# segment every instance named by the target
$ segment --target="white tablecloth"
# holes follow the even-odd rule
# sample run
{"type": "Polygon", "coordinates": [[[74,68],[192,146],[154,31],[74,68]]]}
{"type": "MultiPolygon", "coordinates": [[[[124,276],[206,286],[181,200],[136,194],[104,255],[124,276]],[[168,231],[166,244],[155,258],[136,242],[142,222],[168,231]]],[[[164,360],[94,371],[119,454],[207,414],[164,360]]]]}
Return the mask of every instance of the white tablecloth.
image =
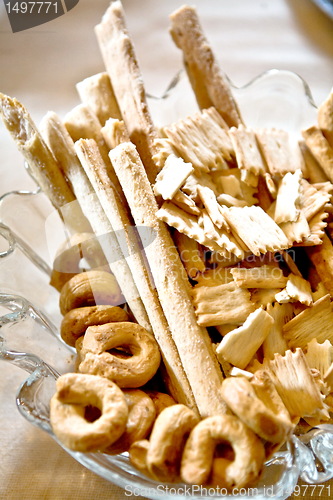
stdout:
{"type": "MultiPolygon", "coordinates": [[[[224,70],[236,85],[241,86],[263,71],[273,68],[291,70],[302,76],[308,83],[317,105],[326,97],[333,83],[333,23],[308,0],[197,0],[196,4],[203,26],[224,70]]],[[[55,110],[61,117],[79,102],[75,87],[75,83],[90,75],[104,70],[93,28],[99,21],[108,4],[108,0],[80,0],[77,6],[65,15],[47,24],[19,33],[12,34],[2,1],[0,5],[0,91],[16,97],[26,105],[37,123],[48,110],[55,110]]],[[[14,500],[49,499],[95,500],[127,498],[124,491],[114,486],[85,469],[70,457],[42,431],[33,427],[20,416],[15,407],[15,391],[26,375],[17,368],[2,362],[0,382],[0,497],[14,500]]],[[[184,2],[180,0],[123,0],[128,26],[133,38],[146,87],[150,93],[160,94],[181,66],[181,55],[172,42],[168,32],[168,14],[184,2]]],[[[0,195],[8,190],[30,188],[33,184],[23,169],[22,159],[5,128],[0,123],[0,195]]],[[[19,280],[8,283],[4,267],[0,265],[0,290],[4,288],[21,293],[19,280]]]]}

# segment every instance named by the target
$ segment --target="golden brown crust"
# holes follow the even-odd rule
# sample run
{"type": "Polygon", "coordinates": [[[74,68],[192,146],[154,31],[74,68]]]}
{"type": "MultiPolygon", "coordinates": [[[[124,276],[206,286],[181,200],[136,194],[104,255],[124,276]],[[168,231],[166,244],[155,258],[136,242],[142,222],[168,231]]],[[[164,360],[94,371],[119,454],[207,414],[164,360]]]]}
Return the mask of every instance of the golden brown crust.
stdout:
{"type": "Polygon", "coordinates": [[[129,317],[125,310],[117,306],[101,305],[95,305],[95,306],[75,308],[66,313],[61,324],[60,331],[62,339],[70,346],[74,346],[79,337],[85,334],[86,329],[91,326],[114,322],[121,322],[128,321],[129,317]]]}
{"type": "Polygon", "coordinates": [[[141,390],[135,389],[123,390],[129,411],[128,418],[125,431],[117,441],[105,449],[104,452],[113,455],[122,453],[129,450],[130,446],[137,441],[143,440],[149,435],[156,417],[156,411],[154,403],[148,395],[141,390]]]}
{"type": "Polygon", "coordinates": [[[118,439],[125,430],[128,414],[128,409],[125,396],[116,384],[104,378],[90,375],[68,373],[60,377],[57,381],[57,391],[50,401],[50,420],[53,431],[63,444],[73,450],[83,452],[97,451],[110,445],[118,439]],[[86,407],[97,410],[101,415],[91,423],[86,417],[86,407]]]}
{"type": "Polygon", "coordinates": [[[203,484],[208,483],[213,466],[215,449],[218,444],[228,442],[232,447],[235,455],[234,460],[228,460],[228,465],[222,463],[219,471],[215,470],[215,480],[218,473],[220,486],[230,489],[235,487],[242,488],[251,485],[259,476],[263,466],[265,455],[264,446],[258,437],[244,424],[236,416],[226,415],[217,415],[203,420],[193,429],[186,443],[181,463],[181,476],[183,481],[192,484],[203,484]]]}
{"type": "Polygon", "coordinates": [[[61,291],[59,300],[60,312],[64,315],[72,309],[79,307],[104,304],[107,305],[118,305],[123,303],[122,295],[116,280],[113,275],[105,271],[91,270],[76,275],[64,285],[61,291]]]}
{"type": "Polygon", "coordinates": [[[200,108],[208,108],[213,105],[221,115],[229,126],[238,126],[242,121],[239,111],[231,93],[229,83],[219,68],[212,50],[207,41],[201,28],[195,8],[187,5],[181,7],[170,16],[171,22],[171,36],[178,47],[183,51],[184,63],[200,108]]]}
{"type": "Polygon", "coordinates": [[[99,375],[107,378],[115,382],[122,388],[137,388],[142,386],[148,382],[156,373],[160,365],[161,358],[158,346],[153,336],[144,328],[136,323],[126,322],[120,322],[94,326],[90,326],[86,331],[80,351],[80,357],[81,361],[79,367],[80,373],[87,373],[99,375]]]}

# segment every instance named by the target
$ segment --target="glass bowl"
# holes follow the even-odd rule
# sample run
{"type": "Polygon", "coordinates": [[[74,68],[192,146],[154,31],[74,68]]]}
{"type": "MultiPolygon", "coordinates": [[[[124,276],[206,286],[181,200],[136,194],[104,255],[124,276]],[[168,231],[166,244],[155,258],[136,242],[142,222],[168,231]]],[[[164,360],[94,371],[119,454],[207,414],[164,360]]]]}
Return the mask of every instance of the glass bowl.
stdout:
{"type": "MultiPolygon", "coordinates": [[[[16,399],[18,410],[30,422],[46,432],[57,441],[51,429],[49,418],[49,401],[55,390],[55,379],[62,373],[74,370],[74,350],[63,342],[59,334],[60,316],[58,309],[58,292],[49,285],[52,264],[56,251],[66,239],[66,230],[59,216],[41,191],[37,188],[34,192],[24,191],[5,193],[0,197],[0,359],[10,362],[28,372],[29,376],[19,387],[16,399]]],[[[130,465],[127,452],[117,456],[111,456],[101,453],[79,453],[63,448],[82,465],[111,482],[125,489],[127,495],[141,495],[151,499],[166,498],[181,499],[187,496],[205,498],[233,498],[238,495],[245,499],[286,499],[292,494],[299,479],[313,485],[322,483],[333,477],[333,425],[321,425],[306,434],[292,437],[283,450],[276,453],[266,464],[260,481],[255,487],[228,495],[221,489],[214,492],[207,488],[178,484],[161,484],[144,476],[130,465]]],[[[288,71],[272,70],[262,74],[240,89],[230,84],[246,124],[253,127],[273,127],[286,129],[296,140],[301,138],[300,131],[316,121],[316,109],[308,86],[300,76],[288,71]]],[[[156,125],[161,126],[192,113],[197,107],[186,76],[181,71],[173,80],[162,97],[148,96],[151,112],[156,125]]]]}

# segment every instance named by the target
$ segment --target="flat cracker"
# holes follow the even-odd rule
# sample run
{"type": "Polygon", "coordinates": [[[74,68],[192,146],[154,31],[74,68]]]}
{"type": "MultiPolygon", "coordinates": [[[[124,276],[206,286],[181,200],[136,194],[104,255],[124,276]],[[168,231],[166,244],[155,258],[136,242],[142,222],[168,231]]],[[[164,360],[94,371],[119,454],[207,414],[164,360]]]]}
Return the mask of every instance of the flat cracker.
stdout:
{"type": "Polygon", "coordinates": [[[272,317],[274,321],[272,326],[268,334],[263,343],[263,350],[264,358],[269,359],[274,359],[274,354],[279,354],[284,355],[288,349],[288,345],[286,340],[283,335],[282,328],[284,324],[290,320],[293,316],[293,308],[290,303],[280,304],[275,302],[274,304],[267,304],[267,311],[272,317]]]}
{"type": "Polygon", "coordinates": [[[221,118],[215,110],[213,108],[203,110],[176,122],[164,127],[163,132],[169,139],[173,147],[184,160],[191,163],[198,172],[208,172],[212,169],[226,168],[226,161],[230,161],[233,154],[232,144],[226,130],[221,124],[221,118]]]}
{"type": "Polygon", "coordinates": [[[202,253],[199,245],[196,241],[177,231],[175,231],[173,237],[179,253],[180,257],[188,275],[192,279],[196,279],[199,273],[203,273],[206,268],[205,263],[202,257],[202,253]]]}
{"type": "Polygon", "coordinates": [[[222,341],[218,346],[216,350],[219,360],[222,359],[226,360],[233,365],[241,369],[245,369],[267,336],[273,325],[273,319],[268,312],[261,308],[258,308],[248,316],[243,325],[225,335],[222,341]]]}
{"type": "Polygon", "coordinates": [[[332,148],[333,148],[333,90],[332,88],[328,96],[318,108],[317,117],[319,127],[332,148]]]}
{"type": "Polygon", "coordinates": [[[237,285],[242,288],[282,288],[286,286],[288,278],[284,276],[282,270],[278,267],[268,265],[264,265],[259,267],[254,267],[249,269],[238,267],[233,267],[230,271],[237,285]]]}
{"type": "Polygon", "coordinates": [[[290,245],[284,233],[273,220],[261,207],[255,206],[239,208],[237,207],[225,208],[223,213],[234,234],[237,234],[243,241],[254,255],[259,255],[268,251],[276,251],[288,248],[290,245]]]}
{"type": "Polygon", "coordinates": [[[295,352],[287,351],[284,356],[277,354],[274,359],[269,361],[266,366],[277,390],[281,398],[292,418],[297,417],[318,417],[328,419],[329,417],[326,406],[323,402],[318,386],[311,372],[304,355],[301,349],[297,348],[295,352]]]}
{"type": "Polygon", "coordinates": [[[315,246],[307,248],[307,253],[319,276],[325,287],[333,297],[333,248],[332,243],[328,236],[325,233],[322,238],[322,244],[315,246]]]}
{"type": "Polygon", "coordinates": [[[290,137],[286,131],[273,129],[261,129],[256,131],[256,135],[266,162],[268,170],[272,176],[278,175],[282,176],[289,172],[293,173],[298,169],[303,170],[303,158],[301,155],[298,145],[291,146],[290,137]]]}
{"type": "Polygon", "coordinates": [[[314,156],[325,173],[329,181],[333,182],[333,148],[327,140],[320,129],[316,126],[312,126],[307,129],[302,131],[302,134],[306,144],[313,156],[314,156]]]}
{"type": "Polygon", "coordinates": [[[238,168],[256,175],[262,175],[266,172],[266,168],[258,146],[257,140],[254,131],[249,129],[242,125],[239,125],[238,128],[234,127],[230,128],[229,133],[235,153],[238,168]]]}
{"type": "Polygon", "coordinates": [[[315,337],[319,343],[324,342],[327,338],[332,344],[333,338],[332,326],[333,316],[332,306],[329,294],[317,300],[311,307],[310,307],[301,312],[283,326],[283,332],[288,342],[289,348],[294,348],[298,347],[305,349],[308,343],[315,337]]]}
{"type": "Polygon", "coordinates": [[[154,192],[156,196],[161,196],[165,200],[171,200],[184,183],[190,174],[194,172],[194,169],[190,163],[185,163],[183,159],[176,156],[174,154],[170,154],[166,159],[163,167],[158,174],[154,186],[154,192]]]}
{"type": "Polygon", "coordinates": [[[248,315],[255,310],[255,305],[251,302],[251,298],[250,294],[247,290],[239,288],[234,282],[213,287],[207,286],[193,287],[192,292],[193,302],[198,323],[203,326],[213,326],[225,324],[234,324],[238,325],[244,322],[248,315]]]}
{"type": "Polygon", "coordinates": [[[203,186],[198,185],[197,191],[200,198],[206,210],[214,225],[215,225],[220,229],[224,228],[229,229],[226,221],[222,213],[221,208],[217,200],[214,192],[209,187],[203,186]]]}
{"type": "Polygon", "coordinates": [[[298,169],[293,173],[289,172],[285,174],[278,184],[274,217],[275,222],[278,224],[288,222],[293,222],[297,221],[300,211],[301,183],[302,171],[298,169]]]}

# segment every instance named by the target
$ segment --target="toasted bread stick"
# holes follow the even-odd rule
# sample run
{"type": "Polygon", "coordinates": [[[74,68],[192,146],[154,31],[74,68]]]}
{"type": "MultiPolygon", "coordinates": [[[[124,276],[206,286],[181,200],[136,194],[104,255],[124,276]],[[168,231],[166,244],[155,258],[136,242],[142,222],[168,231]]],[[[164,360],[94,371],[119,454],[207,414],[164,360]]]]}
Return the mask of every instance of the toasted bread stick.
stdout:
{"type": "Polygon", "coordinates": [[[184,5],[170,15],[171,23],[171,35],[175,43],[183,52],[184,64],[199,106],[202,109],[208,108],[214,106],[229,126],[238,126],[242,121],[237,105],[232,95],[229,83],[221,71],[218,65],[212,50],[204,34],[194,7],[184,5]]]}
{"type": "Polygon", "coordinates": [[[73,192],[67,183],[58,163],[42,137],[38,129],[26,108],[16,99],[0,93],[0,114],[6,127],[13,138],[19,150],[23,155],[29,167],[30,172],[35,181],[49,199],[53,205],[59,212],[67,227],[74,232],[87,232],[91,229],[89,224],[76,201],[73,192]]]}
{"type": "Polygon", "coordinates": [[[188,405],[197,412],[197,407],[189,384],[180,360],[179,355],[158,299],[157,293],[151,278],[133,222],[124,208],[113,188],[109,177],[107,168],[103,161],[96,144],[93,140],[81,140],[74,145],[85,171],[114,230],[123,253],[127,256],[127,261],[147,312],[156,340],[159,344],[167,374],[167,385],[173,397],[180,403],[188,405]]]}
{"type": "Polygon", "coordinates": [[[150,182],[154,182],[158,172],[158,168],[152,158],[156,151],[153,142],[157,134],[152,121],[149,111],[142,79],[132,42],[126,27],[125,17],[121,2],[118,0],[111,3],[104,15],[100,24],[96,26],[95,30],[105,65],[111,81],[112,86],[131,140],[136,146],[146,170],[150,182]]]}
{"type": "Polygon", "coordinates": [[[157,219],[156,214],[158,207],[142,163],[134,145],[130,143],[123,143],[110,151],[110,158],[122,186],[136,224],[145,226],[155,233],[155,238],[144,248],[151,270],[161,305],[180,356],[181,361],[193,392],[194,397],[200,413],[203,417],[226,412],[226,407],[220,395],[219,390],[222,380],[222,374],[214,352],[207,330],[197,324],[190,293],[190,287],[185,270],[181,262],[179,255],[165,224],[157,219]]]}
{"type": "Polygon", "coordinates": [[[76,84],[76,88],[83,104],[85,104],[89,106],[98,118],[103,127],[107,119],[112,118],[122,119],[121,114],[108,74],[106,72],[102,72],[84,79],[76,84]]]}
{"type": "Polygon", "coordinates": [[[54,112],[49,112],[43,119],[41,125],[41,131],[51,150],[58,160],[64,173],[70,182],[77,198],[93,229],[101,244],[103,251],[111,269],[134,316],[139,323],[147,329],[151,328],[145,309],[140,298],[139,293],[134,283],[130,270],[120,248],[113,229],[104,212],[85,173],[74,149],[74,144],[65,127],[58,116],[54,112]]]}

